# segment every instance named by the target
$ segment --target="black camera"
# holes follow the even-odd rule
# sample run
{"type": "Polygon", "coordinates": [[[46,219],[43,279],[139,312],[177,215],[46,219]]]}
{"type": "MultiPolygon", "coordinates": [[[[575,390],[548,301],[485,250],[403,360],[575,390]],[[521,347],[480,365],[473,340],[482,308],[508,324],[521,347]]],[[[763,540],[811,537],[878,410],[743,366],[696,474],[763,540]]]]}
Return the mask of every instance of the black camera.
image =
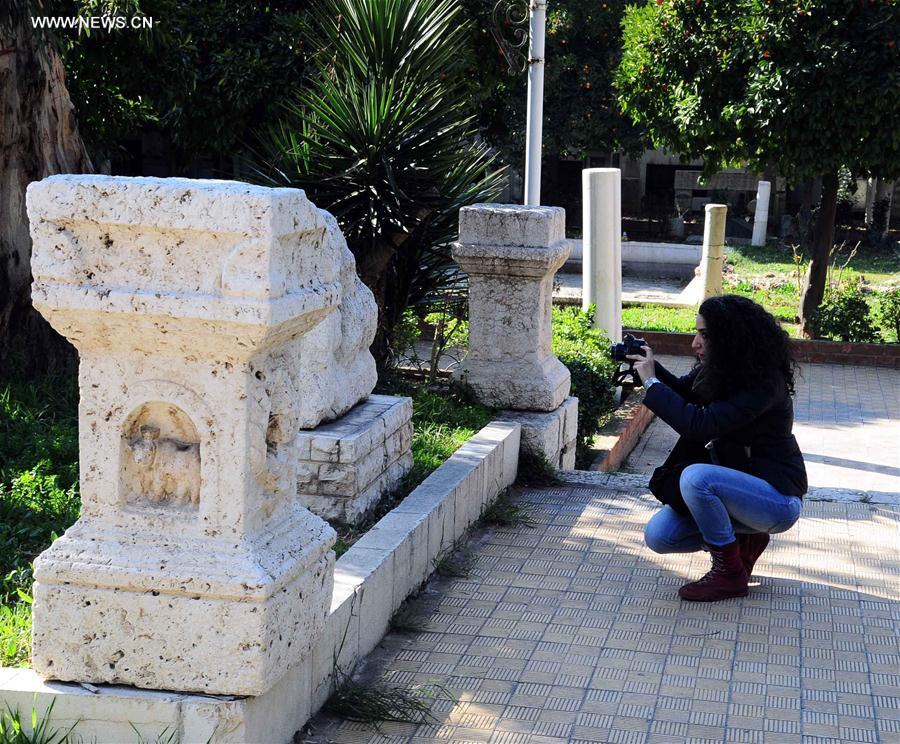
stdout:
{"type": "Polygon", "coordinates": [[[645,339],[635,337],[631,334],[625,334],[622,342],[614,344],[611,350],[613,360],[617,363],[622,363],[630,361],[625,358],[629,355],[635,355],[644,356],[646,355],[642,347],[647,345],[645,339]]]}

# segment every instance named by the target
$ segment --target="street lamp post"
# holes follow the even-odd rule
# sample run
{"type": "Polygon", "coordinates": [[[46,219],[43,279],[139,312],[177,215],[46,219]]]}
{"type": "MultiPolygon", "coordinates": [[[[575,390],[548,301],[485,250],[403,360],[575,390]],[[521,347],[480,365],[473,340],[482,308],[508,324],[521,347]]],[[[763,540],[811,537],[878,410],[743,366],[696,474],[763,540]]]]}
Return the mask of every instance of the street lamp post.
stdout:
{"type": "Polygon", "coordinates": [[[532,0],[530,7],[530,29],[527,120],[526,135],[525,205],[540,205],[543,97],[544,61],[546,14],[547,0],[532,0]]]}

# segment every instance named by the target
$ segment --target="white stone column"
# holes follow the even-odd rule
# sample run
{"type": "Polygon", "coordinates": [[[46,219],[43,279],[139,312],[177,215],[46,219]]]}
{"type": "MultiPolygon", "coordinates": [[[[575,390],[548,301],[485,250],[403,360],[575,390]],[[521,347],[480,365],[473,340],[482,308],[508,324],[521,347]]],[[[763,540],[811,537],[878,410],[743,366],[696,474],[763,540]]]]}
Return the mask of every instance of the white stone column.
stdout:
{"type": "Polygon", "coordinates": [[[593,320],[594,327],[603,329],[612,341],[621,341],[622,311],[621,181],[620,169],[606,168],[595,168],[582,170],[583,200],[583,251],[582,276],[583,282],[582,307],[585,311],[592,303],[596,308],[593,320]]]}
{"type": "Polygon", "coordinates": [[[333,529],[297,502],[297,432],[346,411],[371,391],[376,376],[368,346],[374,333],[375,300],[355,275],[353,260],[332,217],[309,202],[301,191],[218,181],[55,176],[29,186],[27,199],[33,239],[34,305],[79,350],[81,399],[79,409],[81,518],[35,562],[33,667],[44,678],[231,695],[261,695],[308,651],[323,627],[333,585],[333,529]]]}
{"type": "Polygon", "coordinates": [[[565,238],[565,216],[562,208],[484,204],[460,209],[460,241],[453,245],[453,257],[469,277],[469,353],[454,376],[470,386],[479,399],[488,405],[520,410],[552,411],[562,403],[570,389],[570,372],[551,352],[551,306],[553,277],[568,256],[569,246],[565,238]]]}
{"type": "Polygon", "coordinates": [[[704,236],[700,270],[702,293],[701,301],[713,296],[722,294],[722,280],[725,255],[724,247],[727,210],[727,206],[718,204],[706,204],[705,209],[704,236]]]}
{"type": "Polygon", "coordinates": [[[767,229],[771,184],[769,181],[759,180],[757,188],[757,195],[753,230],[751,243],[755,246],[764,246],[766,242],[767,229]]]}

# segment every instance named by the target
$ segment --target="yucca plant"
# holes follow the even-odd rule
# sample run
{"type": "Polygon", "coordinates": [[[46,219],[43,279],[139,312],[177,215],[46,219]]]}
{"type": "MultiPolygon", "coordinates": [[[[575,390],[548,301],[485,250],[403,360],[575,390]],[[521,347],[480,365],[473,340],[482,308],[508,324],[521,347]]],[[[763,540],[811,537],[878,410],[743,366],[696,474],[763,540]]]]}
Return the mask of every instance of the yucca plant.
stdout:
{"type": "Polygon", "coordinates": [[[502,176],[487,145],[479,141],[470,111],[465,66],[470,59],[469,32],[458,0],[323,0],[312,12],[305,43],[317,51],[311,77],[303,82],[278,124],[262,135],[264,165],[258,170],[266,183],[304,188],[312,200],[335,215],[356,258],[358,274],[374,292],[379,308],[379,332],[372,350],[382,364],[387,360],[390,338],[406,306],[426,300],[433,291],[458,285],[460,278],[450,257],[449,243],[457,235],[458,211],[462,206],[495,198],[500,190],[502,176]]]}

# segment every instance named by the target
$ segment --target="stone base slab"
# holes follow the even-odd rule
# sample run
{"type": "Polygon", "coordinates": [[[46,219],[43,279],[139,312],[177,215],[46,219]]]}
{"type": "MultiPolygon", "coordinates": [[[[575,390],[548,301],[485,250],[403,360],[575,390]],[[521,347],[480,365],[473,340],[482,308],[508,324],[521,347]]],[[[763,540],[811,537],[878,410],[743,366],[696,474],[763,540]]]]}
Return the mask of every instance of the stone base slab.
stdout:
{"type": "Polygon", "coordinates": [[[287,744],[312,713],[310,697],[310,666],[301,664],[299,674],[287,674],[277,685],[262,696],[241,698],[183,694],[110,685],[84,686],[74,683],[44,682],[30,669],[0,669],[0,701],[14,711],[19,711],[23,723],[30,734],[31,711],[36,710],[39,720],[45,717],[51,703],[50,730],[66,731],[74,725],[72,740],[108,744],[138,741],[172,741],[178,744],[212,743],[217,744],[243,744],[260,741],[287,744]]]}
{"type": "Polygon", "coordinates": [[[555,410],[548,412],[533,412],[506,410],[502,412],[502,419],[521,424],[521,447],[523,453],[542,456],[555,468],[565,470],[574,470],[578,419],[578,399],[570,396],[555,410]]]}
{"type": "Polygon", "coordinates": [[[278,530],[260,535],[257,540],[228,542],[217,539],[147,533],[133,535],[103,527],[90,520],[80,520],[37,559],[35,573],[33,667],[44,679],[131,685],[138,687],[233,695],[260,695],[277,682],[286,667],[299,661],[322,631],[328,610],[332,586],[334,532],[325,522],[296,505],[274,515],[278,530]]]}
{"type": "Polygon", "coordinates": [[[298,489],[300,502],[311,511],[325,519],[354,523],[364,516],[385,493],[395,488],[412,467],[411,441],[412,437],[412,402],[410,398],[378,395],[371,395],[341,418],[311,430],[300,432],[297,439],[299,457],[298,472],[298,489]]]}
{"type": "Polygon", "coordinates": [[[283,677],[261,696],[239,698],[143,690],[131,687],[42,682],[31,669],[0,669],[0,708],[18,709],[27,730],[32,706],[43,716],[52,702],[51,728],[66,729],[77,722],[73,736],[100,744],[136,741],[135,727],[143,740],[167,740],[173,731],[179,744],[198,742],[225,744],[260,742],[287,744],[330,695],[335,664],[347,672],[379,643],[396,608],[434,571],[434,558],[461,537],[503,489],[515,481],[520,443],[520,426],[506,421],[496,421],[481,430],[343,555],[335,564],[331,604],[324,628],[312,650],[297,663],[284,669],[283,677]]]}

